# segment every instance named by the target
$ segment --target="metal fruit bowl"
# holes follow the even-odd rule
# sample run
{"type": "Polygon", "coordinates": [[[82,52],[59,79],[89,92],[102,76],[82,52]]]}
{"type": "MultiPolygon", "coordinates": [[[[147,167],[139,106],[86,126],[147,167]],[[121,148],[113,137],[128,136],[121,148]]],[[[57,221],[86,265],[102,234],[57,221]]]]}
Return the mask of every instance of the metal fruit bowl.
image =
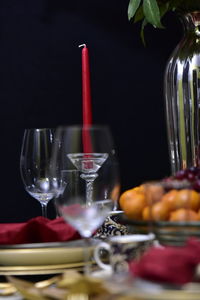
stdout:
{"type": "Polygon", "coordinates": [[[141,221],[129,219],[124,215],[126,214],[122,214],[118,216],[120,223],[126,225],[128,229],[129,233],[137,233],[146,234],[152,232],[154,233],[158,241],[163,245],[167,245],[178,246],[183,245],[188,238],[193,237],[200,238],[200,221],[175,222],[169,221],[141,221]]]}

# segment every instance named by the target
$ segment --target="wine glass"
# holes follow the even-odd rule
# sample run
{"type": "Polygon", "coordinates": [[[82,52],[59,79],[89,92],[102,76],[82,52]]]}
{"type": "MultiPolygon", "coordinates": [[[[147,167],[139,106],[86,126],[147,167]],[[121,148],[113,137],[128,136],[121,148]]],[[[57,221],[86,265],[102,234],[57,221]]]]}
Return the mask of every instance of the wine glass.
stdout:
{"type": "MultiPolygon", "coordinates": [[[[54,177],[61,178],[63,170],[73,169],[79,171],[80,175],[79,177],[78,192],[73,196],[67,192],[70,187],[67,183],[65,189],[56,202],[59,211],[63,218],[75,228],[85,240],[86,244],[85,271],[86,274],[90,273],[89,255],[90,239],[95,230],[100,227],[113,208],[114,202],[111,198],[105,197],[104,193],[99,193],[98,184],[98,173],[106,161],[109,157],[111,142],[108,127],[96,126],[85,127],[79,126],[69,126],[65,127],[59,127],[56,131],[54,143],[54,148],[52,158],[52,164],[54,172],[54,177]]],[[[100,186],[103,187],[102,182],[102,177],[100,186]]],[[[75,185],[75,181],[71,183],[75,185]]]]}
{"type": "Polygon", "coordinates": [[[56,178],[52,176],[51,167],[51,158],[53,141],[54,131],[53,129],[45,128],[40,129],[26,129],[24,133],[22,146],[20,160],[20,169],[21,175],[26,191],[34,198],[40,202],[42,209],[42,216],[47,218],[47,205],[49,201],[55,197],[58,192],[59,186],[58,182],[56,178]]]}

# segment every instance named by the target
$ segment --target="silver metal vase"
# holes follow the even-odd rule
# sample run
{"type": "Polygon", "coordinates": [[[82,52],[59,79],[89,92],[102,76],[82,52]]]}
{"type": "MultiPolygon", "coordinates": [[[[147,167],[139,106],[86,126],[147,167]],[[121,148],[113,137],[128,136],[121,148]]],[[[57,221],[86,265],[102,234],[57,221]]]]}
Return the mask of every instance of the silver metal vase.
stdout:
{"type": "Polygon", "coordinates": [[[168,133],[169,152],[172,175],[179,170],[194,166],[200,166],[200,11],[196,11],[181,15],[184,30],[184,34],[182,39],[173,52],[167,63],[164,79],[164,92],[166,112],[167,129],[168,133]]]}

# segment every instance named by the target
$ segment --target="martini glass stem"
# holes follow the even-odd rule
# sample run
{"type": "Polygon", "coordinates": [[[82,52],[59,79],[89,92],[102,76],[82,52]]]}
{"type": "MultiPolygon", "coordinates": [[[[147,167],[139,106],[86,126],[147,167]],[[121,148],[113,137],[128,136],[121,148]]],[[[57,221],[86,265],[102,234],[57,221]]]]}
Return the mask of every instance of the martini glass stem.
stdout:
{"type": "Polygon", "coordinates": [[[93,201],[93,181],[87,181],[86,179],[86,201],[87,205],[91,204],[93,201]]]}
{"type": "Polygon", "coordinates": [[[86,182],[86,203],[89,207],[93,202],[93,184],[94,180],[98,177],[98,174],[96,173],[84,174],[84,173],[79,176],[84,179],[86,182]]]}

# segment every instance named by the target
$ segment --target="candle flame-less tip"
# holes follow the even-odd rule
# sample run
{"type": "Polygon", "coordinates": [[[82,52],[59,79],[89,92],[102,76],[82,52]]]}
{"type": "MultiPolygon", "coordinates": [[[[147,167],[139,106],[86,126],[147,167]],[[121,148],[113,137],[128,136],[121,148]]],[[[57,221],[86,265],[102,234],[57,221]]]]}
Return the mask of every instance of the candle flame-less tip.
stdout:
{"type": "Polygon", "coordinates": [[[79,48],[82,47],[86,47],[86,44],[82,44],[78,46],[79,48]]]}

